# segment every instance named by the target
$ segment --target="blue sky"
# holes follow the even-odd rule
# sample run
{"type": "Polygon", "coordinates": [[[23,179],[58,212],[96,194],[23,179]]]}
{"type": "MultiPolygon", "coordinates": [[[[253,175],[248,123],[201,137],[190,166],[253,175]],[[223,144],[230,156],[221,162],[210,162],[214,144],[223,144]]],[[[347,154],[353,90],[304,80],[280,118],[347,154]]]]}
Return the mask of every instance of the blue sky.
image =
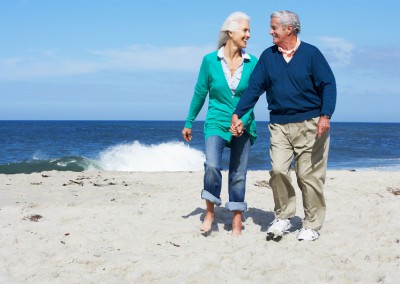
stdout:
{"type": "MultiPolygon", "coordinates": [[[[0,120],[20,119],[125,120],[184,120],[187,114],[202,57],[215,49],[219,29],[224,19],[233,11],[243,11],[251,17],[251,36],[247,51],[257,56],[273,43],[269,33],[269,16],[273,11],[287,9],[299,14],[302,26],[301,39],[318,47],[323,53],[333,69],[338,85],[338,101],[333,121],[376,122],[400,122],[400,40],[398,28],[398,21],[400,14],[400,0],[367,1],[363,0],[327,0],[323,1],[299,0],[251,1],[221,0],[0,0],[0,120]]],[[[268,120],[267,106],[264,94],[260,99],[255,110],[257,120],[268,120]]],[[[205,119],[206,105],[197,119],[205,119]]]]}

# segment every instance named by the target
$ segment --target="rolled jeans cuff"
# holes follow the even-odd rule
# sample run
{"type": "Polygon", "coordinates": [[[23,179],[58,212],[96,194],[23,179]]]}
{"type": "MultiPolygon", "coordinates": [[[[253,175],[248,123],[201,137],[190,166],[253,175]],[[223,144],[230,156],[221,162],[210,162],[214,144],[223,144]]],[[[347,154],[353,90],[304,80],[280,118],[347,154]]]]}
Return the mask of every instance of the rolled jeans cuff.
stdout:
{"type": "Polygon", "coordinates": [[[243,212],[247,210],[247,203],[245,202],[228,202],[225,204],[225,208],[230,211],[241,211],[243,212]]]}
{"type": "Polygon", "coordinates": [[[221,200],[217,198],[207,191],[206,190],[202,190],[201,197],[201,198],[209,201],[213,203],[218,206],[220,206],[222,202],[221,201],[221,200]]]}

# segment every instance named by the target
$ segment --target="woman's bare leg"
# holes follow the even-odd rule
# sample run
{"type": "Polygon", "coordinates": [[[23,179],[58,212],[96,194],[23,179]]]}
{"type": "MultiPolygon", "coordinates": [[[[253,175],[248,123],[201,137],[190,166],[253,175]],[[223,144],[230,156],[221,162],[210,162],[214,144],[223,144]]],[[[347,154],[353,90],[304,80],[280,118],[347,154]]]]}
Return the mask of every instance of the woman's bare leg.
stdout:
{"type": "Polygon", "coordinates": [[[234,217],[233,215],[232,230],[232,235],[240,235],[242,230],[242,211],[233,211],[234,217]]]}

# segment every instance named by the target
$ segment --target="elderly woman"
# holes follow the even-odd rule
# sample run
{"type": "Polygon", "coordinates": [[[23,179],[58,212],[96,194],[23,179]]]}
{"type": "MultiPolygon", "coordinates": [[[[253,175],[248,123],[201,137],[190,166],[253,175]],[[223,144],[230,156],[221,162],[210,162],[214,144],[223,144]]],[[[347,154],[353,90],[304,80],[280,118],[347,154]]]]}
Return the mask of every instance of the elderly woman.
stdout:
{"type": "Polygon", "coordinates": [[[251,110],[241,118],[244,128],[244,133],[234,130],[230,130],[231,116],[242,94],[247,87],[250,76],[257,62],[257,58],[245,52],[245,48],[250,37],[250,28],[249,17],[241,12],[235,12],[225,20],[220,30],[217,50],[204,56],[185,125],[182,133],[184,138],[188,143],[192,138],[191,129],[195,119],[204,105],[207,95],[209,95],[208,111],[204,125],[206,162],[205,160],[204,187],[201,196],[206,202],[206,214],[200,229],[203,233],[207,233],[211,230],[214,219],[214,206],[222,204],[220,196],[222,183],[222,155],[225,147],[230,148],[229,174],[228,188],[229,200],[224,207],[233,213],[232,235],[240,235],[242,230],[242,213],[248,209],[245,200],[245,192],[248,157],[249,150],[256,138],[256,128],[253,111],[251,110]]]}

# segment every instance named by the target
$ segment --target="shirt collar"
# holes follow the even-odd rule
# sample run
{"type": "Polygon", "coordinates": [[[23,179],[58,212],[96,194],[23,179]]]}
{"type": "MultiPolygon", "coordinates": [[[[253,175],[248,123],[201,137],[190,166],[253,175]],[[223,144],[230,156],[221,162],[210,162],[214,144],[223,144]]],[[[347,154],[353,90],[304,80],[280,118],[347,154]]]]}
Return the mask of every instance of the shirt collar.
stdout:
{"type": "Polygon", "coordinates": [[[289,50],[286,50],[280,47],[278,47],[278,50],[282,53],[286,55],[290,55],[294,54],[294,53],[298,48],[301,42],[298,36],[297,39],[296,45],[293,49],[289,50]]]}
{"type": "MultiPolygon", "coordinates": [[[[217,56],[221,59],[225,59],[224,54],[224,46],[222,46],[218,51],[217,56]]],[[[249,60],[251,59],[249,54],[243,49],[241,49],[242,57],[244,59],[249,60]]]]}

